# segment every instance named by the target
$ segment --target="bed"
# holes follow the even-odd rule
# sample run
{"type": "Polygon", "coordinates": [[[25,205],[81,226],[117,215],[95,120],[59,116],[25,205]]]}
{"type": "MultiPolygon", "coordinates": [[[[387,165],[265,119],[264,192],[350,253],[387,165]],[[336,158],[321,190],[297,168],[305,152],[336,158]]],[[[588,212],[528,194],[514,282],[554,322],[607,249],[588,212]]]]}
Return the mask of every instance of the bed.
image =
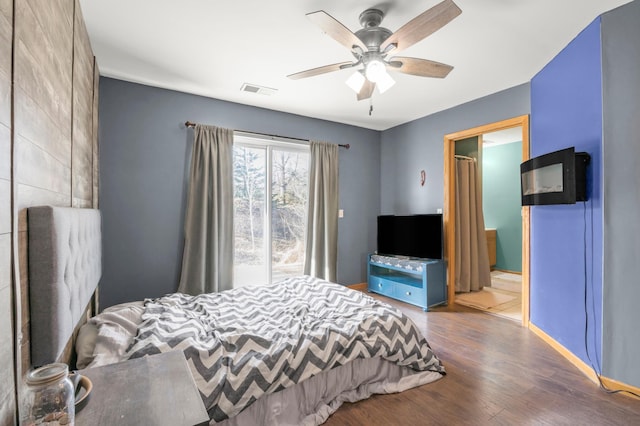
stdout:
{"type": "MultiPolygon", "coordinates": [[[[234,425],[275,424],[321,424],[345,402],[355,402],[376,394],[399,392],[437,380],[445,374],[444,368],[412,321],[398,310],[361,292],[309,276],[300,276],[269,286],[244,287],[214,294],[191,296],[178,293],[112,307],[93,317],[80,330],[76,343],[79,367],[94,367],[170,351],[183,352],[213,424],[234,425]]],[[[32,231],[49,235],[59,235],[56,223],[71,221],[77,210],[46,207],[46,220],[35,219],[43,212],[34,215],[29,211],[30,246],[32,231]]],[[[68,308],[74,304],[69,300],[62,300],[61,307],[51,309],[49,324],[62,323],[69,329],[68,308]]],[[[39,249],[39,258],[55,257],[61,252],[82,253],[83,249],[66,249],[74,239],[63,235],[59,248],[46,253],[39,249]]],[[[58,298],[72,299],[89,288],[79,292],[70,291],[63,278],[63,291],[58,292],[58,298]]],[[[30,280],[31,292],[39,292],[37,281],[30,280]]],[[[94,226],[100,227],[99,213],[94,210],[94,226]]],[[[48,246],[55,247],[57,242],[50,239],[48,246]]],[[[56,348],[36,349],[42,353],[56,348]]],[[[75,284],[85,286],[82,278],[75,284]]]]}

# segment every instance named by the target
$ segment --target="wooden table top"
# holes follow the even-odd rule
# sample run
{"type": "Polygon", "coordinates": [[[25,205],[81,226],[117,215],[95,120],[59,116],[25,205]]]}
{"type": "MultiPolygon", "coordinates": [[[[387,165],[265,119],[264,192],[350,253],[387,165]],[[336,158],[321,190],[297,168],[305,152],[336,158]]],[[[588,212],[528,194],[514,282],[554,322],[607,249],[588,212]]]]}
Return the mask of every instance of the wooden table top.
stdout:
{"type": "Polygon", "coordinates": [[[182,351],[174,351],[166,353],[130,360],[115,364],[81,370],[80,373],[87,376],[92,381],[93,387],[88,402],[75,416],[75,425],[153,425],[157,426],[196,425],[208,423],[209,418],[182,351]]]}

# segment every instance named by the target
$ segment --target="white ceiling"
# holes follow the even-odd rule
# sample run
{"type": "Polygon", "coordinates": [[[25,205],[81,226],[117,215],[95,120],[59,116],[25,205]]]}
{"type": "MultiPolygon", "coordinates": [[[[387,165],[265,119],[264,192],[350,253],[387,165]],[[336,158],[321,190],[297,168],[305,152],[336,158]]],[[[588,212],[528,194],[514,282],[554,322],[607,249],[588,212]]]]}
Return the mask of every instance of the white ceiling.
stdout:
{"type": "Polygon", "coordinates": [[[516,127],[494,132],[486,133],[482,135],[483,139],[483,147],[491,147],[509,143],[520,142],[522,141],[522,126],[516,127]]]}
{"type": "Polygon", "coordinates": [[[456,67],[444,80],[391,73],[397,84],[383,94],[373,94],[373,114],[369,116],[369,100],[356,101],[355,93],[343,83],[354,71],[345,70],[300,80],[290,80],[285,76],[299,71],[354,59],[349,51],[318,29],[304,14],[323,9],[354,32],[361,28],[357,18],[364,9],[378,7],[387,13],[381,25],[394,31],[419,14],[436,4],[440,0],[400,1],[277,0],[214,1],[210,0],[79,0],[101,75],[194,94],[378,130],[382,130],[527,82],[583,29],[600,14],[631,0],[455,0],[463,13],[440,30],[400,54],[434,60],[456,67]],[[240,92],[243,82],[278,89],[272,96],[240,92]]]}

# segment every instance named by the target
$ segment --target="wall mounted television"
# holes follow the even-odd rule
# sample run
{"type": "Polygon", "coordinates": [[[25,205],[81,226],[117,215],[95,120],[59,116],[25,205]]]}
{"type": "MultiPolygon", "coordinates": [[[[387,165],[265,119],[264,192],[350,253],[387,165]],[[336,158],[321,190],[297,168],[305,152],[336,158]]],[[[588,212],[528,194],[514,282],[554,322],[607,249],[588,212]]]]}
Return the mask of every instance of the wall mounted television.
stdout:
{"type": "Polygon", "coordinates": [[[443,259],[443,229],[442,214],[422,214],[406,216],[386,215],[377,216],[377,253],[387,255],[406,256],[414,258],[443,259]]]}
{"type": "Polygon", "coordinates": [[[574,204],[578,201],[587,201],[586,184],[586,170],[590,160],[590,155],[585,152],[575,152],[575,148],[571,147],[533,158],[521,164],[521,197],[523,206],[532,205],[574,204]]]}

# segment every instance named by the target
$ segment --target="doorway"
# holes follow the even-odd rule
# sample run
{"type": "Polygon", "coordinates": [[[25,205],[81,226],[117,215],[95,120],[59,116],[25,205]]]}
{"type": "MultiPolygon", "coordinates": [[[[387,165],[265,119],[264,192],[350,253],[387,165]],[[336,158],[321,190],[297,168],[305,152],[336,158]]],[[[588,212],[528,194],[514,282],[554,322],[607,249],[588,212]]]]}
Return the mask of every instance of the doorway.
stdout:
{"type": "MultiPolygon", "coordinates": [[[[456,186],[455,177],[455,157],[460,150],[456,144],[460,143],[462,147],[471,140],[475,140],[478,152],[475,157],[480,162],[482,155],[482,145],[483,135],[509,129],[520,128],[522,139],[522,156],[521,161],[529,160],[529,119],[528,114],[510,119],[450,134],[444,137],[444,216],[445,250],[447,262],[448,303],[454,303],[456,299],[455,286],[456,273],[455,269],[456,259],[455,223],[456,203],[455,190],[456,186]]],[[[529,225],[530,218],[529,207],[521,207],[522,221],[522,276],[521,295],[522,325],[528,328],[529,320],[529,225]]]]}

